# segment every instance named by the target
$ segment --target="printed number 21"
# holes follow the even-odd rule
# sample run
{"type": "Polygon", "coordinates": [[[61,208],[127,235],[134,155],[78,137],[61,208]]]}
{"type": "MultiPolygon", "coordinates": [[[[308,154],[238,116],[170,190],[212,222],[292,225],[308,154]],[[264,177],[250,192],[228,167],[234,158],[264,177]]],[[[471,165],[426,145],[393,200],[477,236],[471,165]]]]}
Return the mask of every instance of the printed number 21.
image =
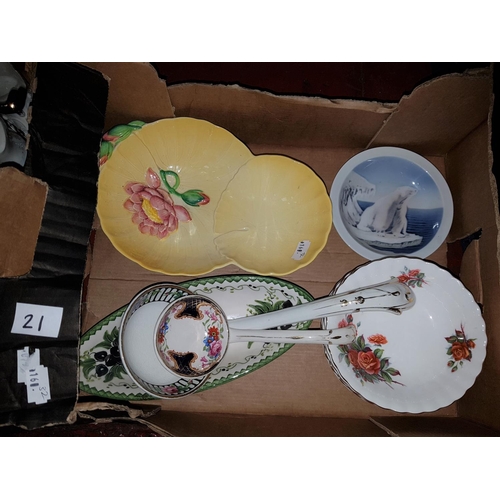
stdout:
{"type": "MultiPolygon", "coordinates": [[[[33,328],[30,324],[33,319],[33,314],[29,314],[24,317],[24,318],[26,321],[23,326],[23,328],[29,329],[33,328]]],[[[38,326],[38,331],[42,331],[41,330],[44,317],[43,314],[40,318],[40,320],[38,326]]]]}

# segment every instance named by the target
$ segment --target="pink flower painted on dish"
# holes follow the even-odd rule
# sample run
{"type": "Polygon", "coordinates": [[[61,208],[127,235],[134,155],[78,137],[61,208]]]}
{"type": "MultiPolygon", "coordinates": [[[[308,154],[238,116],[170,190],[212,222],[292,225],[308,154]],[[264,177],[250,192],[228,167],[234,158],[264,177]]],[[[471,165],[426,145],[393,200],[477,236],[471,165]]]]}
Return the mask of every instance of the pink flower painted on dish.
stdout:
{"type": "Polygon", "coordinates": [[[222,341],[218,340],[213,342],[210,345],[209,356],[216,358],[219,356],[222,350],[222,341]]]}
{"type": "Polygon", "coordinates": [[[165,394],[174,395],[178,394],[179,391],[178,390],[175,386],[167,386],[162,389],[162,390],[165,394]]]}
{"type": "Polygon", "coordinates": [[[220,321],[220,318],[216,315],[214,311],[207,310],[209,311],[205,311],[205,314],[209,317],[211,321],[216,322],[220,321]]]}
{"type": "Polygon", "coordinates": [[[354,327],[355,329],[355,336],[357,336],[357,329],[360,325],[360,323],[359,323],[355,325],[353,322],[353,317],[351,314],[347,314],[345,318],[338,322],[338,328],[344,328],[350,326],[354,327]]]}
{"type": "Polygon", "coordinates": [[[124,207],[133,214],[132,221],[137,224],[141,233],[156,236],[161,240],[178,229],[179,222],[186,222],[191,221],[191,217],[188,211],[183,207],[179,205],[175,205],[169,193],[160,187],[161,183],[160,178],[150,167],[146,174],[146,184],[131,182],[127,184],[124,188],[129,197],[124,203],[124,207]]]}
{"type": "Polygon", "coordinates": [[[348,326],[350,324],[345,320],[347,319],[342,319],[338,324],[338,328],[344,328],[348,326]]]}

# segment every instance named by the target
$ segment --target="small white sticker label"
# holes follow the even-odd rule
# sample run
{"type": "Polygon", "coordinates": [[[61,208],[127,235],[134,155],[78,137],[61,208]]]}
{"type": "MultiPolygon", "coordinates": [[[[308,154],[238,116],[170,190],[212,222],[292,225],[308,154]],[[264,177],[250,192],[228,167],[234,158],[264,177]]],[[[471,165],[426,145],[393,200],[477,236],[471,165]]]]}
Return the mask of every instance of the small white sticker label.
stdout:
{"type": "Polygon", "coordinates": [[[299,243],[293,256],[291,257],[295,260],[301,260],[306,254],[310,246],[310,241],[306,240],[300,242],[299,243]]]}
{"type": "Polygon", "coordinates": [[[46,306],[23,303],[16,303],[16,309],[15,316],[11,332],[17,334],[21,334],[46,337],[57,338],[59,334],[62,319],[63,307],[46,306]]]}
{"type": "Polygon", "coordinates": [[[18,366],[17,375],[17,379],[18,383],[24,383],[26,376],[26,372],[29,366],[38,365],[40,364],[40,353],[39,349],[35,349],[35,350],[30,356],[29,351],[29,347],[26,347],[22,350],[17,350],[17,368],[18,366]]]}
{"type": "Polygon", "coordinates": [[[29,367],[26,372],[25,382],[27,389],[27,397],[28,403],[44,404],[51,399],[48,371],[47,367],[38,364],[29,367]]]}
{"type": "Polygon", "coordinates": [[[30,355],[30,347],[26,347],[22,350],[17,350],[18,370],[18,383],[24,383],[27,390],[27,397],[28,403],[43,404],[51,399],[50,387],[48,373],[48,368],[40,364],[40,352],[38,348],[30,355]]]}

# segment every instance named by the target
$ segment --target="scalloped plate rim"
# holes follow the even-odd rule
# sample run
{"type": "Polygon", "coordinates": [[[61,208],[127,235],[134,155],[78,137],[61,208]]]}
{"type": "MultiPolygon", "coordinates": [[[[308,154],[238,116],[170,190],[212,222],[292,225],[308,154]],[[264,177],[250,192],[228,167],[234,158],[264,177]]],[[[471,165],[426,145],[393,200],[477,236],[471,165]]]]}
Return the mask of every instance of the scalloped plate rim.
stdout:
{"type": "MultiPolygon", "coordinates": [[[[157,273],[166,274],[173,276],[198,276],[201,274],[207,274],[216,270],[221,269],[231,264],[231,260],[224,256],[226,261],[220,264],[216,264],[209,268],[203,269],[203,272],[190,273],[185,270],[177,272],[167,271],[159,267],[144,264],[140,258],[135,258],[128,252],[115,244],[115,237],[111,234],[106,217],[101,217],[100,210],[100,205],[98,202],[96,209],[102,230],[113,246],[118,252],[128,259],[146,269],[157,273]]],[[[224,127],[215,124],[207,120],[189,117],[173,117],[169,118],[163,118],[149,122],[145,122],[141,129],[145,127],[151,126],[159,122],[177,120],[203,122],[222,130],[233,136],[234,140],[242,144],[247,150],[251,156],[242,163],[236,170],[231,178],[236,174],[238,170],[255,156],[248,147],[248,146],[235,136],[234,134],[224,127]]],[[[118,151],[121,145],[126,139],[115,145],[114,150],[118,151]]],[[[106,164],[102,164],[100,170],[106,169],[106,164]]],[[[138,130],[134,130],[129,137],[136,134],[138,130]]]]}

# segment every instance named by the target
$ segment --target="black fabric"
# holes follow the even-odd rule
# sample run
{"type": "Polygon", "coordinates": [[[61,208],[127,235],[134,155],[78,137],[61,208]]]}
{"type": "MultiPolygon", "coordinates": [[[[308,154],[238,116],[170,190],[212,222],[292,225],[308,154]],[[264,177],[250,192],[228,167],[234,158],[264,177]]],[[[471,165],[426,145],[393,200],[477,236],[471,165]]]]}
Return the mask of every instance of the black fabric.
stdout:
{"type": "Polygon", "coordinates": [[[108,84],[101,74],[80,65],[69,63],[40,63],[37,68],[37,87],[32,103],[32,117],[30,125],[30,141],[27,161],[23,169],[26,174],[39,178],[49,185],[47,200],[35,253],[33,266],[29,274],[20,278],[0,279],[0,425],[17,425],[30,428],[65,422],[76,401],[78,392],[78,367],[81,295],[88,245],[97,198],[98,154],[103,130],[108,91],[108,84]],[[15,334],[11,332],[17,302],[64,307],[60,333],[56,339],[15,334]],[[17,350],[26,346],[40,349],[40,363],[48,368],[52,400],[42,406],[27,402],[26,385],[17,383],[17,350]]]}

